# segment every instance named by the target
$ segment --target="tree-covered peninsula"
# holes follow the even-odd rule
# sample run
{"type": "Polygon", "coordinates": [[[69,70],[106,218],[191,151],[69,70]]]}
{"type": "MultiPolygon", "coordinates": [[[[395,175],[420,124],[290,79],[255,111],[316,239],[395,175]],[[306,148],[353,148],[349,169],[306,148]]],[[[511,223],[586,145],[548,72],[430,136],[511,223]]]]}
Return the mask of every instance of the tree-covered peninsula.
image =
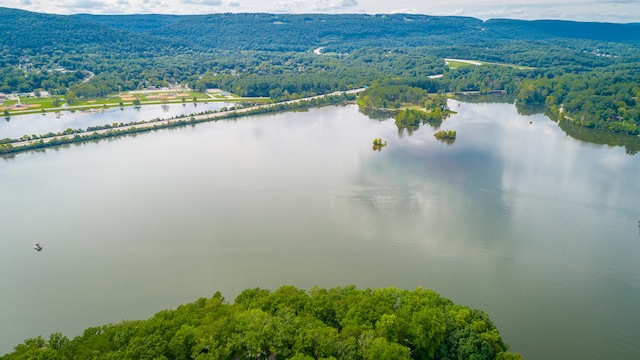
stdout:
{"type": "MultiPolygon", "coordinates": [[[[429,124],[436,128],[450,115],[451,111],[448,107],[447,102],[447,98],[442,94],[429,94],[428,90],[420,87],[403,84],[401,81],[396,80],[392,81],[384,81],[367,88],[358,98],[357,102],[360,107],[380,111],[387,112],[393,116],[396,125],[400,130],[407,129],[410,131],[415,130],[422,124],[429,124]]],[[[430,83],[426,83],[428,89],[430,83]]]]}
{"type": "Polygon", "coordinates": [[[339,287],[331,289],[314,288],[307,292],[291,286],[284,286],[273,292],[258,288],[245,290],[230,304],[218,293],[208,299],[202,298],[173,310],[163,310],[147,320],[131,321],[88,328],[81,335],[71,339],[59,333],[51,334],[48,339],[41,337],[27,339],[12,352],[0,358],[4,360],[31,359],[306,359],[373,359],[379,360],[426,359],[523,359],[519,354],[509,352],[498,331],[486,314],[481,311],[455,304],[432,291],[419,288],[413,291],[390,288],[360,290],[353,286],[339,287]]]}

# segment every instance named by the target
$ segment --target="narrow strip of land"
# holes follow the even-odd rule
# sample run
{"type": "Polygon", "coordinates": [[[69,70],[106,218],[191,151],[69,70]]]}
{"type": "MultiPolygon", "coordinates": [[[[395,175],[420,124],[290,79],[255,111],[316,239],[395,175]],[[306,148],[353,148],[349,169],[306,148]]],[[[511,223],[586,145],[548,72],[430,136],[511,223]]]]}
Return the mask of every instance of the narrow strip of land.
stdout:
{"type": "Polygon", "coordinates": [[[482,62],[471,60],[459,59],[449,58],[445,58],[444,60],[447,65],[448,65],[452,62],[469,63],[467,64],[475,65],[477,66],[482,65],[482,62]]]}
{"type": "Polygon", "coordinates": [[[365,90],[365,88],[359,88],[346,91],[338,91],[332,93],[303,98],[282,102],[259,105],[244,108],[197,115],[186,115],[169,119],[162,119],[142,123],[125,125],[113,127],[107,129],[93,130],[80,133],[59,135],[40,139],[34,139],[22,141],[17,141],[5,143],[4,145],[10,145],[15,149],[32,145],[36,142],[41,141],[45,143],[54,142],[72,136],[79,136],[82,138],[88,138],[95,134],[104,134],[110,132],[115,132],[119,130],[130,130],[134,129],[141,130],[154,128],[160,125],[169,125],[172,123],[187,119],[193,120],[197,122],[212,120],[218,118],[223,118],[233,114],[238,114],[249,113],[261,109],[265,109],[281,105],[292,104],[330,96],[338,96],[344,94],[356,94],[365,90]]]}

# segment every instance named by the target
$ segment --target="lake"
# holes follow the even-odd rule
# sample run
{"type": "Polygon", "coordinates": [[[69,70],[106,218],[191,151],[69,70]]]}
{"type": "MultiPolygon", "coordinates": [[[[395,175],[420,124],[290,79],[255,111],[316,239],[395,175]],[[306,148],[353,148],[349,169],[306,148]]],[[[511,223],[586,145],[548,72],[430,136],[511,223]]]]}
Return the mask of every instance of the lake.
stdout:
{"type": "Polygon", "coordinates": [[[440,128],[458,131],[453,145],[435,140],[433,127],[423,126],[411,133],[397,130],[392,120],[375,120],[361,113],[355,105],[325,107],[308,111],[246,117],[19,154],[12,158],[0,159],[0,274],[0,355],[25,339],[58,331],[72,338],[89,326],[150,317],[153,313],[220,292],[230,301],[245,288],[261,287],[273,290],[282,285],[334,287],[352,284],[362,287],[431,288],[455,302],[486,311],[497,326],[504,340],[527,359],[640,359],[640,227],[640,155],[627,155],[624,147],[593,144],[574,139],[543,115],[520,116],[512,104],[480,103],[449,102],[456,112],[440,128]],[[371,149],[375,136],[389,142],[380,152],[371,149]],[[37,241],[44,247],[41,253],[31,248],[37,241]]]}

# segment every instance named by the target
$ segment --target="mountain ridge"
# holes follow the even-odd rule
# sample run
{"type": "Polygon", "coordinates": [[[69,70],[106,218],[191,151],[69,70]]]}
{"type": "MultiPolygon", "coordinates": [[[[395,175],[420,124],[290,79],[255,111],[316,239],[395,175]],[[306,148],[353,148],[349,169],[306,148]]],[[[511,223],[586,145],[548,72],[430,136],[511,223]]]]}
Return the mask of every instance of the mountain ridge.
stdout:
{"type": "Polygon", "coordinates": [[[519,40],[549,40],[556,39],[604,41],[614,43],[640,43],[640,23],[620,23],[582,22],[563,20],[530,20],[492,19],[484,21],[473,17],[396,14],[365,15],[359,14],[313,14],[223,13],[196,15],[133,14],[129,15],[55,15],[8,8],[0,8],[0,17],[4,18],[0,26],[0,46],[15,51],[48,47],[72,48],[76,46],[117,46],[122,43],[133,43],[138,51],[152,51],[159,48],[228,49],[280,51],[308,51],[310,47],[325,46],[337,46],[346,51],[365,46],[420,46],[482,44],[519,40]]]}

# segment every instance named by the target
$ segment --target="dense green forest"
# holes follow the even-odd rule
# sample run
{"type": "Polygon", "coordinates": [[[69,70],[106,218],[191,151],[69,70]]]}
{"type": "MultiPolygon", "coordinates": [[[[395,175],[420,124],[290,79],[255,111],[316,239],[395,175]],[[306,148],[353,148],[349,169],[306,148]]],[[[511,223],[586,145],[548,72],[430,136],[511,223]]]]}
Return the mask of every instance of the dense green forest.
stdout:
{"type": "Polygon", "coordinates": [[[519,354],[509,352],[498,331],[486,314],[481,311],[454,304],[432,291],[419,288],[413,291],[390,288],[360,290],[353,286],[340,287],[331,289],[314,288],[307,292],[291,286],[284,286],[273,292],[259,288],[245,290],[230,304],[218,292],[210,299],[203,298],[173,310],[164,310],[145,321],[132,321],[89,328],[72,340],[60,333],[51,334],[47,340],[41,337],[28,339],[15,347],[15,351],[4,356],[1,360],[34,359],[308,359],[374,359],[378,360],[425,359],[523,359],[519,354]]]}
{"type": "Polygon", "coordinates": [[[419,88],[429,92],[487,92],[499,90],[518,97],[518,105],[543,105],[575,124],[615,132],[636,135],[640,124],[637,96],[640,72],[633,70],[640,68],[640,24],[616,24],[561,21],[480,20],[474,18],[400,14],[386,15],[269,14],[141,15],[100,16],[96,15],[51,15],[0,7],[0,93],[25,93],[43,91],[74,99],[105,97],[116,92],[181,85],[201,92],[209,88],[219,88],[238,95],[270,97],[274,100],[287,100],[387,82],[419,88]],[[483,61],[483,66],[447,66],[445,57],[483,61]]]}

